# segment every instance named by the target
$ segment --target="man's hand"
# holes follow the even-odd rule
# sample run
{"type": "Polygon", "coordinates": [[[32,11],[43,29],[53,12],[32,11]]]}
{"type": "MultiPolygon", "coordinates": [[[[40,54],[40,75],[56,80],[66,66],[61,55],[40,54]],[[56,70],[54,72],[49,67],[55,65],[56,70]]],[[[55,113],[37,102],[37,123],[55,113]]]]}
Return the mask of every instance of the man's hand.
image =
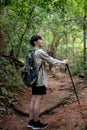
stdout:
{"type": "Polygon", "coordinates": [[[68,59],[66,59],[61,62],[63,64],[68,64],[68,59]]]}

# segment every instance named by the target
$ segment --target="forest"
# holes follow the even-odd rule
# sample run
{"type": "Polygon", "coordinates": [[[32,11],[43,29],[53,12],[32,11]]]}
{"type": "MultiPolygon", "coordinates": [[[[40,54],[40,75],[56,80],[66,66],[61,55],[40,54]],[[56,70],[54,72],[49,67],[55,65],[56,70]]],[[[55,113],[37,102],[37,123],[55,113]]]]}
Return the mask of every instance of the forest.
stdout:
{"type": "Polygon", "coordinates": [[[13,130],[17,127],[17,130],[25,130],[27,129],[25,125],[28,119],[28,113],[27,111],[30,99],[28,95],[29,94],[31,98],[31,90],[24,85],[21,78],[21,70],[24,64],[25,59],[32,47],[29,42],[30,36],[37,34],[42,36],[45,44],[43,48],[49,55],[57,59],[63,60],[63,59],[67,58],[69,62],[70,69],[81,103],[80,110],[78,110],[78,103],[76,100],[75,93],[73,93],[72,85],[70,79],[68,72],[64,72],[65,67],[61,67],[60,70],[51,70],[50,65],[47,69],[48,77],[48,85],[50,86],[48,89],[48,93],[47,97],[52,100],[53,104],[49,100],[47,103],[46,99],[43,100],[43,104],[49,104],[49,108],[48,105],[45,111],[44,105],[42,105],[41,115],[42,119],[48,121],[50,126],[49,126],[48,130],[87,130],[87,103],[86,99],[87,95],[86,96],[87,89],[86,91],[87,85],[87,0],[0,0],[0,129],[7,130],[13,130]],[[69,118],[72,119],[71,122],[68,119],[66,120],[68,109],[71,114],[69,118]],[[13,126],[13,122],[7,122],[11,119],[16,121],[17,126],[13,126]],[[20,107],[23,99],[26,107],[26,109],[24,106],[20,107]],[[81,115],[80,115],[82,111],[85,112],[81,115]],[[58,111],[60,116],[58,118],[58,111]],[[63,117],[66,121],[64,123],[63,117]],[[71,127],[70,128],[69,123],[71,123],[71,127]],[[23,122],[22,126],[19,125],[23,122]],[[58,99],[55,98],[58,96],[58,99]],[[73,114],[76,113],[76,116],[73,114]],[[65,110],[64,112],[63,107],[65,110]]]}

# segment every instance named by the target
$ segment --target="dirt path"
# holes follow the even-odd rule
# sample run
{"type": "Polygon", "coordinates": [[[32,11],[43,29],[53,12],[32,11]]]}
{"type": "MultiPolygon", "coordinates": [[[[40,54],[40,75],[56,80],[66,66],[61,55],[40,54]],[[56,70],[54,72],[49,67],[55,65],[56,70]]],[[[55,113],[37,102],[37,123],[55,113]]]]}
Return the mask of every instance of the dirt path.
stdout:
{"type": "MultiPolygon", "coordinates": [[[[81,105],[79,106],[76,100],[75,94],[73,94],[72,89],[72,85],[68,75],[63,73],[56,73],[54,76],[52,73],[48,73],[48,82],[49,86],[47,94],[44,98],[41,105],[41,111],[40,116],[41,114],[41,120],[49,123],[49,128],[48,126],[47,130],[86,130],[87,128],[87,100],[86,102],[87,94],[87,82],[83,80],[81,80],[76,77],[74,79],[81,103],[81,105]]],[[[27,88],[25,89],[25,93],[20,93],[18,97],[19,101],[15,108],[19,111],[20,111],[20,114],[16,112],[7,115],[6,114],[3,120],[4,127],[3,125],[3,130],[29,130],[26,128],[28,121],[28,112],[29,104],[31,96],[31,90],[27,88]]]]}

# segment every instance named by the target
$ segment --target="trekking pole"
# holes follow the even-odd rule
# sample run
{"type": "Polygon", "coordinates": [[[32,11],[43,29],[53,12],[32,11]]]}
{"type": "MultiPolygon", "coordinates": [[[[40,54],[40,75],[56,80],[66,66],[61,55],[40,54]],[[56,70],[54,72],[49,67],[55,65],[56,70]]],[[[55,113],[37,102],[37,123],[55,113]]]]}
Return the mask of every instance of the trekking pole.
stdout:
{"type": "Polygon", "coordinates": [[[80,105],[80,101],[78,97],[76,89],[74,84],[70,70],[69,66],[70,65],[66,64],[65,69],[65,71],[68,70],[69,75],[73,86],[76,97],[79,105],[80,105]]]}

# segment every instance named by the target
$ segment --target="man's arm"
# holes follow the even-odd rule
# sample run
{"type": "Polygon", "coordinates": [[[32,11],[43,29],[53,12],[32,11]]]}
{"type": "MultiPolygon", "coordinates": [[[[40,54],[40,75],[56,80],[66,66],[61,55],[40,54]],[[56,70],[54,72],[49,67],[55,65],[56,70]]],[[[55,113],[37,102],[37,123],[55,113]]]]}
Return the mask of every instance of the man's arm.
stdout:
{"type": "Polygon", "coordinates": [[[41,58],[48,62],[49,63],[54,65],[67,64],[68,62],[68,60],[62,60],[64,61],[58,60],[48,55],[45,51],[41,50],[40,49],[40,54],[41,58]]]}

